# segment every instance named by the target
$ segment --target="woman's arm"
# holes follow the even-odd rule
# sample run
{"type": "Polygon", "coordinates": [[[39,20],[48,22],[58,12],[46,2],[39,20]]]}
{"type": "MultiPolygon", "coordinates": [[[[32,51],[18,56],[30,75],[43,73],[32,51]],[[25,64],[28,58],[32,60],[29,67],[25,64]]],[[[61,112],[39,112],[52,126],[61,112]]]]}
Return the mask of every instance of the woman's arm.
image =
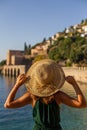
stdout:
{"type": "Polygon", "coordinates": [[[22,96],[16,99],[14,99],[17,92],[19,88],[27,79],[25,75],[26,74],[22,74],[20,75],[19,75],[15,84],[13,88],[9,94],[4,105],[5,108],[14,108],[23,107],[23,106],[28,104],[31,103],[30,93],[28,92],[27,92],[22,96]]]}
{"type": "Polygon", "coordinates": [[[72,85],[76,93],[77,97],[78,98],[73,98],[66,94],[60,91],[59,94],[59,96],[58,96],[60,100],[60,102],[72,107],[80,108],[87,107],[87,104],[84,96],[77,83],[73,77],[71,76],[67,76],[66,79],[66,81],[72,85]]]}

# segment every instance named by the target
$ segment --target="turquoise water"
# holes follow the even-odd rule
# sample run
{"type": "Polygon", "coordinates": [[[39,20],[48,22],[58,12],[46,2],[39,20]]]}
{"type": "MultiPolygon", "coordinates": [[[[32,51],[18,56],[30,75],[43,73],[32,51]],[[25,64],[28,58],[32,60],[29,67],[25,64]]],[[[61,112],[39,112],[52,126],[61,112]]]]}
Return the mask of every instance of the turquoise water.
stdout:
{"type": "MultiPolygon", "coordinates": [[[[3,106],[6,98],[8,94],[12,88],[12,87],[15,82],[15,78],[6,77],[2,76],[0,76],[0,130],[32,130],[33,124],[34,124],[32,116],[32,107],[29,105],[21,108],[15,109],[5,109],[3,106]]],[[[73,108],[63,105],[60,106],[61,116],[61,123],[63,130],[87,130],[87,108],[83,109],[77,109],[73,108]]],[[[66,84],[65,84],[62,90],[72,96],[76,95],[75,94],[72,87],[70,85],[66,84]]],[[[18,92],[17,93],[17,97],[20,96],[26,91],[25,86],[21,86],[18,92]]],[[[86,98],[87,100],[87,85],[81,84],[80,83],[81,87],[82,91],[83,91],[86,98]]]]}

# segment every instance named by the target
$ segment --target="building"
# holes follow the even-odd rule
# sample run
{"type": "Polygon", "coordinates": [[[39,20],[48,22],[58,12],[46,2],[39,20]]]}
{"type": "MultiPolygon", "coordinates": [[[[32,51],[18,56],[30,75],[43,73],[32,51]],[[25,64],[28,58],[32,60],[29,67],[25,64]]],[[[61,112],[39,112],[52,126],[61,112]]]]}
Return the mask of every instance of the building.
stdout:
{"type": "Polygon", "coordinates": [[[34,57],[39,54],[46,54],[47,52],[48,46],[50,46],[50,41],[48,39],[45,43],[36,45],[32,50],[31,48],[31,56],[34,57]]]}
{"type": "Polygon", "coordinates": [[[32,63],[30,59],[29,61],[29,59],[25,57],[24,52],[25,51],[17,50],[8,50],[7,55],[6,61],[6,65],[4,65],[2,73],[5,75],[12,76],[16,76],[23,73],[26,73],[28,69],[31,65],[32,63]]]}
{"type": "Polygon", "coordinates": [[[7,54],[6,63],[8,65],[20,65],[23,59],[24,55],[24,51],[16,50],[8,50],[7,54]]]}

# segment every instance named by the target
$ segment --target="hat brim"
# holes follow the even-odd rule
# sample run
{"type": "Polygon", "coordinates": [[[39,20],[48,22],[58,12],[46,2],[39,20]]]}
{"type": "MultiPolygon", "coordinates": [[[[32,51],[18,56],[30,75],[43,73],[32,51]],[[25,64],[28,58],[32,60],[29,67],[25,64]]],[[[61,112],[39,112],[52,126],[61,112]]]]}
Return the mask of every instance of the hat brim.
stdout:
{"type": "MultiPolygon", "coordinates": [[[[30,78],[30,80],[28,80],[25,84],[26,87],[28,91],[29,91],[34,95],[41,97],[45,97],[50,96],[54,94],[60,90],[60,89],[63,85],[65,81],[65,75],[63,69],[59,66],[58,65],[57,63],[57,67],[54,69],[56,69],[55,72],[56,74],[58,70],[58,76],[61,78],[58,80],[57,78],[59,77],[56,76],[56,79],[58,83],[57,85],[50,83],[52,84],[47,84],[41,88],[40,88],[36,86],[35,88],[35,82],[34,84],[35,80],[35,79],[30,78]],[[32,85],[31,83],[32,81],[32,85]]],[[[32,72],[33,74],[34,68],[38,66],[39,62],[37,62],[33,64],[30,68],[27,73],[28,74],[26,75],[31,77],[32,72]]],[[[49,60],[47,61],[51,61],[53,60],[49,60]]],[[[42,62],[43,64],[43,59],[42,62]]]]}

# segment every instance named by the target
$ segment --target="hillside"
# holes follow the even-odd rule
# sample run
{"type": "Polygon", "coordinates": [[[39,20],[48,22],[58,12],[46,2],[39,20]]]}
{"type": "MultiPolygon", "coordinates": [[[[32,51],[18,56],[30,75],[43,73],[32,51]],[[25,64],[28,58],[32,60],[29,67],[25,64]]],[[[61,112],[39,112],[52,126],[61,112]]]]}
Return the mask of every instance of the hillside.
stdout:
{"type": "Polygon", "coordinates": [[[32,58],[33,58],[35,62],[36,61],[41,59],[49,57],[50,58],[58,62],[62,62],[63,63],[67,66],[72,66],[73,64],[77,64],[79,66],[87,66],[87,19],[83,20],[82,19],[81,23],[74,25],[73,25],[69,27],[64,29],[64,31],[60,32],[58,32],[52,36],[50,37],[46,40],[46,38],[43,39],[43,41],[38,43],[31,47],[31,45],[27,46],[26,41],[24,44],[24,51],[25,55],[27,55],[32,58]],[[47,56],[44,56],[45,55],[47,56]]]}
{"type": "Polygon", "coordinates": [[[86,63],[87,65],[87,18],[86,20],[82,20],[81,23],[73,26],[69,26],[71,27],[65,29],[64,31],[59,33],[60,35],[54,40],[53,40],[51,45],[49,46],[48,51],[49,58],[56,60],[58,62],[62,61],[63,62],[68,66],[72,65],[73,64],[83,65],[87,66],[86,63]]]}

